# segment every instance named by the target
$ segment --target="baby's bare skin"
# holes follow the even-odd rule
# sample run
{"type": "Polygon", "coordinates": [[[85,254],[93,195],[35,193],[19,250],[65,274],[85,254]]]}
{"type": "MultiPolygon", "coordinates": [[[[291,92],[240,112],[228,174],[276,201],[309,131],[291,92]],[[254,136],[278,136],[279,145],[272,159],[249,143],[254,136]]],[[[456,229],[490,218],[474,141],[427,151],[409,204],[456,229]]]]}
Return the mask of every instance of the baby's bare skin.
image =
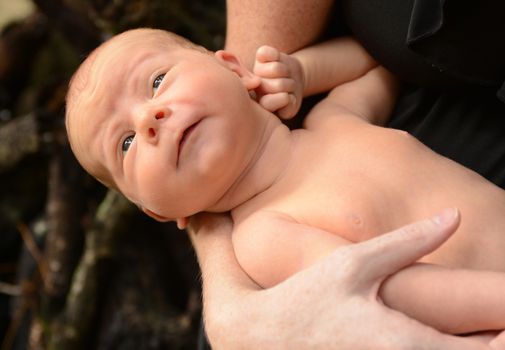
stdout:
{"type": "MultiPolygon", "coordinates": [[[[440,209],[450,206],[457,206],[462,214],[463,220],[457,233],[440,249],[426,257],[424,261],[447,266],[499,270],[505,270],[505,236],[503,232],[505,225],[505,193],[475,173],[434,153],[405,132],[369,125],[355,116],[337,112],[327,117],[336,118],[333,123],[328,123],[312,129],[294,131],[293,149],[289,166],[275,185],[233,211],[234,222],[238,225],[249,218],[250,214],[258,215],[258,210],[267,214],[280,213],[301,224],[314,226],[337,235],[351,242],[362,241],[414,221],[432,215],[440,209]],[[483,229],[482,221],[488,223],[483,229]]],[[[271,271],[265,281],[271,281],[271,271]]],[[[242,239],[252,239],[247,234],[242,239]]],[[[304,249],[309,248],[304,240],[304,249]]],[[[258,275],[255,279],[261,281],[258,275]]]]}
{"type": "Polygon", "coordinates": [[[263,286],[271,286],[324,257],[336,247],[371,238],[413,221],[430,216],[449,206],[458,207],[463,217],[461,229],[443,248],[423,261],[442,265],[419,264],[396,273],[383,284],[380,296],[390,306],[440,330],[453,333],[505,328],[503,290],[505,286],[503,267],[501,229],[505,224],[501,216],[504,204],[503,192],[468,170],[433,153],[405,133],[371,125],[384,123],[394,103],[395,81],[382,67],[374,67],[375,63],[357,43],[346,37],[297,52],[295,57],[277,54],[264,56],[252,75],[232,53],[224,51],[211,53],[162,31],[142,29],[123,33],[95,51],[80,69],[71,83],[67,107],[67,129],[72,149],[83,166],[101,181],[117,188],[149,215],[160,221],[175,220],[183,227],[187,217],[202,211],[221,212],[233,210],[234,226],[233,242],[237,257],[245,271],[263,286]],[[331,91],[312,111],[306,119],[305,129],[290,132],[270,111],[289,118],[296,110],[302,95],[331,91]],[[262,69],[271,64],[270,57],[277,61],[267,77],[262,69]],[[261,106],[249,97],[252,90],[257,91],[261,106]]]}
{"type": "MultiPolygon", "coordinates": [[[[462,269],[505,271],[505,216],[505,192],[472,171],[436,154],[405,132],[373,125],[346,108],[335,104],[335,100],[322,101],[307,117],[305,129],[292,131],[286,139],[291,145],[289,153],[283,156],[290,159],[285,170],[271,187],[232,211],[235,226],[234,244],[238,260],[247,273],[262,286],[271,287],[328,255],[338,246],[366,240],[414,221],[431,216],[442,208],[453,206],[459,208],[463,218],[460,228],[450,240],[435,252],[423,258],[421,262],[462,269]],[[303,235],[303,226],[312,226],[321,230],[317,234],[303,235]]],[[[423,294],[423,288],[431,284],[442,289],[438,280],[425,279],[426,284],[416,283],[418,277],[412,277],[413,287],[405,289],[402,281],[397,290],[395,277],[385,286],[386,301],[402,309],[413,310],[415,316],[433,324],[432,315],[419,316],[419,310],[411,307],[412,294],[423,294]]],[[[289,86],[287,103],[270,104],[270,110],[283,113],[299,99],[290,83],[283,85],[289,86]]],[[[277,67],[284,83],[288,77],[289,66],[297,66],[292,62],[288,64],[289,56],[285,56],[277,67]]],[[[454,328],[434,323],[446,331],[467,331],[467,326],[462,322],[454,328]]],[[[275,75],[269,70],[267,86],[277,86],[272,81],[275,75]]],[[[482,318],[488,317],[490,322],[504,322],[483,313],[482,318]]],[[[494,301],[505,306],[505,297],[494,301]]],[[[273,95],[280,96],[280,90],[274,90],[273,95]]],[[[262,70],[255,67],[256,74],[262,70]]]]}

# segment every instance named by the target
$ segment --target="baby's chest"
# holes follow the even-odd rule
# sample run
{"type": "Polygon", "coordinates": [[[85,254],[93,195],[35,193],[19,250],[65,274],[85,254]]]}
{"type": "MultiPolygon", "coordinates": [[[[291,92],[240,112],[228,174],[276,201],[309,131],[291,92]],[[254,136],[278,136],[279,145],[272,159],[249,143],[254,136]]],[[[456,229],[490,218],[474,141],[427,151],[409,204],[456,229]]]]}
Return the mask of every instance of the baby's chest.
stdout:
{"type": "Polygon", "coordinates": [[[336,178],[324,185],[321,191],[316,191],[315,187],[323,184],[308,186],[301,186],[273,204],[267,209],[277,212],[284,213],[298,223],[321,229],[338,235],[350,241],[355,242],[366,240],[392,229],[395,225],[396,216],[403,215],[403,209],[398,204],[400,199],[386,198],[381,194],[380,188],[373,188],[372,184],[360,183],[352,184],[348,182],[344,185],[343,181],[336,178]]]}
{"type": "Polygon", "coordinates": [[[391,230],[406,222],[419,216],[418,198],[427,195],[423,189],[429,188],[434,180],[425,175],[431,163],[420,166],[418,144],[402,134],[389,130],[383,132],[381,128],[378,133],[349,133],[336,139],[320,137],[317,141],[308,140],[319,147],[306,147],[298,153],[297,165],[293,166],[282,189],[278,193],[277,200],[274,204],[279,212],[286,212],[298,222],[336,233],[351,241],[361,241],[391,230]]]}

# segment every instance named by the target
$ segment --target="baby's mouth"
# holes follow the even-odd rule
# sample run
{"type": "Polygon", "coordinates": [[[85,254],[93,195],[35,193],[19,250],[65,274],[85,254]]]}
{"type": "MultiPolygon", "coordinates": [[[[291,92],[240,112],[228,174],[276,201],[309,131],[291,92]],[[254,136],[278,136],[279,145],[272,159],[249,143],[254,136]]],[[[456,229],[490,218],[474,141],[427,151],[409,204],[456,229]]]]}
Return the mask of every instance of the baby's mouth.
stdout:
{"type": "Polygon", "coordinates": [[[181,138],[179,142],[178,153],[178,161],[182,150],[182,149],[186,141],[189,137],[200,121],[197,122],[189,126],[183,133],[181,138]]]}

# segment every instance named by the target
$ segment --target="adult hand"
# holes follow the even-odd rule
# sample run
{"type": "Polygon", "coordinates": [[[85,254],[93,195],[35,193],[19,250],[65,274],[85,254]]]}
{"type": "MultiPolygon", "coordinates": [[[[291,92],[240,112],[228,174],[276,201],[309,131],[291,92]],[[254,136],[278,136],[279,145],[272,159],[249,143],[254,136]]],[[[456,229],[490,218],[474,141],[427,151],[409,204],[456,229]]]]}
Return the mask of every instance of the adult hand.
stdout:
{"type": "Polygon", "coordinates": [[[234,256],[231,240],[232,221],[227,217],[208,214],[203,214],[193,218],[190,224],[191,235],[202,268],[203,280],[205,322],[208,336],[214,349],[390,349],[441,349],[445,350],[488,349],[487,345],[474,339],[443,334],[383,305],[377,295],[380,284],[389,275],[410,264],[438,247],[455,231],[459,223],[459,216],[456,210],[450,208],[437,217],[421,221],[365,242],[340,248],[323,261],[295,275],[273,288],[262,290],[241,270],[234,256]]]}

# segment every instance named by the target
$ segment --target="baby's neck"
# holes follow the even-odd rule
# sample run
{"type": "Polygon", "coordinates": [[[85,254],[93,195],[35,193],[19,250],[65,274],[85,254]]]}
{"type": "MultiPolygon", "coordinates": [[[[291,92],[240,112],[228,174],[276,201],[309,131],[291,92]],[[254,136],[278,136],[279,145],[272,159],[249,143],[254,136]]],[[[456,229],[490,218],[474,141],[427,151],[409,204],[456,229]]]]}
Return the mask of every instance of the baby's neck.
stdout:
{"type": "Polygon", "coordinates": [[[291,157],[293,136],[290,130],[275,117],[267,118],[264,132],[261,140],[253,158],[242,174],[226,193],[210,211],[228,211],[234,209],[258,194],[268,189],[281,178],[290,161],[291,157]]]}

